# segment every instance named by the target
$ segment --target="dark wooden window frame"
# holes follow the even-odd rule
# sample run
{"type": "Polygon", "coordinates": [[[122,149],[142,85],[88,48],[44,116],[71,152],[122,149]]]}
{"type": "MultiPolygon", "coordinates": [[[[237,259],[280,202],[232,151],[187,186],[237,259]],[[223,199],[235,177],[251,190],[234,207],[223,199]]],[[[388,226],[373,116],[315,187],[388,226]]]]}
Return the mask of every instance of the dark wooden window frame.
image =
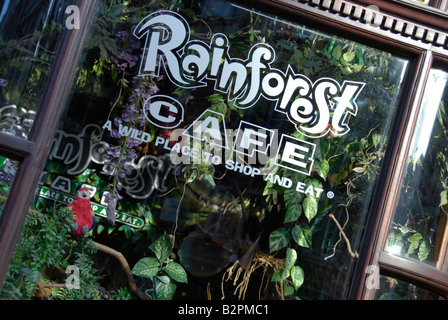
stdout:
{"type": "Polygon", "coordinates": [[[80,29],[65,29],[41,102],[28,140],[5,134],[0,132],[0,154],[16,160],[20,163],[13,183],[5,204],[0,220],[0,283],[3,283],[15,246],[19,238],[24,220],[35,193],[39,178],[46,161],[54,134],[72,88],[72,83],[78,62],[81,56],[83,43],[88,33],[97,2],[96,0],[78,0],[72,3],[80,8],[80,29]]]}
{"type": "MultiPolygon", "coordinates": [[[[397,163],[396,167],[393,165],[389,167],[388,182],[380,198],[379,205],[383,207],[378,209],[381,215],[377,220],[382,222],[377,224],[374,260],[379,266],[382,274],[404,280],[428,290],[448,299],[448,273],[424,263],[409,260],[383,251],[386,243],[393,217],[393,213],[400,188],[404,170],[407,163],[407,158],[412,141],[412,137],[416,124],[425,88],[426,81],[430,70],[433,66],[448,65],[448,57],[427,52],[425,59],[422,63],[420,79],[418,85],[412,113],[409,119],[403,136],[399,141],[400,145],[396,147],[394,151],[396,155],[397,163]]],[[[359,297],[372,298],[374,294],[374,290],[368,290],[364,287],[364,294],[359,297]]]]}
{"type": "MultiPolygon", "coordinates": [[[[418,10],[400,3],[387,0],[354,0],[350,2],[343,0],[236,0],[236,2],[269,11],[273,14],[374,47],[404,56],[410,60],[409,74],[406,78],[404,97],[395,121],[377,191],[370,213],[350,296],[351,299],[373,299],[374,291],[365,287],[367,275],[364,270],[370,265],[379,265],[381,274],[390,275],[408,281],[448,297],[448,274],[434,268],[389,254],[383,251],[387,237],[405,166],[409,149],[429,71],[434,61],[447,59],[448,53],[445,38],[437,35],[437,31],[448,32],[447,15],[428,10],[418,10]],[[383,11],[436,30],[427,30],[415,40],[415,31],[407,37],[403,37],[395,30],[397,25],[391,25],[389,29],[364,26],[356,21],[361,19],[365,12],[362,8],[375,4],[383,11]]],[[[20,165],[6,202],[0,221],[0,284],[4,278],[30,204],[34,196],[39,177],[46,160],[56,128],[71,90],[73,78],[82,49],[82,44],[88,32],[93,16],[97,0],[77,0],[75,4],[80,7],[82,29],[65,31],[59,52],[36,118],[29,140],[19,138],[0,133],[0,154],[19,161],[20,165]]]]}

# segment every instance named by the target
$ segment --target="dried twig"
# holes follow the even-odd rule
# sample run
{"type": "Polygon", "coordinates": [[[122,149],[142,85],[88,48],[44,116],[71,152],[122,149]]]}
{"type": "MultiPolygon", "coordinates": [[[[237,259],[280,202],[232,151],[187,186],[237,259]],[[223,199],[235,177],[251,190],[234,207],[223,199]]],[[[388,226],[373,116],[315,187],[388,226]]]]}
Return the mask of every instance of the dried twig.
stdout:
{"type": "Polygon", "coordinates": [[[359,254],[357,252],[353,252],[351,248],[350,242],[348,238],[339,223],[335,217],[331,212],[328,216],[334,221],[339,230],[347,245],[347,249],[349,253],[352,257],[357,258],[359,257],[359,254]]]}

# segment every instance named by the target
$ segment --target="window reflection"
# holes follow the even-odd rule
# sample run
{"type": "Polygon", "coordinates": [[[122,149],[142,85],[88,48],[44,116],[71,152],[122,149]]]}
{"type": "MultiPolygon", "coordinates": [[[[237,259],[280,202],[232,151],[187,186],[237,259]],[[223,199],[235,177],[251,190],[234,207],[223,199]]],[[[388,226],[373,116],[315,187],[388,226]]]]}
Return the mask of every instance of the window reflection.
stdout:
{"type": "Polygon", "coordinates": [[[380,282],[378,290],[375,293],[374,300],[443,300],[443,298],[437,294],[424,289],[415,285],[392,277],[380,276],[380,282]]]}
{"type": "Polygon", "coordinates": [[[425,5],[429,5],[429,0],[408,0],[411,2],[420,4],[425,5]]]}
{"type": "Polygon", "coordinates": [[[44,90],[63,28],[65,6],[65,1],[60,0],[46,1],[39,0],[30,2],[24,1],[2,1],[0,5],[0,131],[17,136],[27,138],[33,123],[39,103],[44,90]]]}
{"type": "Polygon", "coordinates": [[[447,266],[446,246],[448,239],[447,225],[448,203],[447,193],[448,179],[447,153],[448,131],[448,115],[446,110],[448,95],[447,85],[448,73],[442,70],[434,69],[430,74],[408,160],[407,166],[398,201],[395,214],[385,250],[393,254],[425,262],[447,272],[447,266]]]}

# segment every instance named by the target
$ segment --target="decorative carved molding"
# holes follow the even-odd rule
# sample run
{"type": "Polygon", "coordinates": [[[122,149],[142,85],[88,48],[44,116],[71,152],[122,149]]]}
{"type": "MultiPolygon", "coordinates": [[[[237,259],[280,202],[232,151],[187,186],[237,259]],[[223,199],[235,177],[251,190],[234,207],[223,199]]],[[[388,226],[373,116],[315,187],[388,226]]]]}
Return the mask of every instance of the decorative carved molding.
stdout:
{"type": "Polygon", "coordinates": [[[371,32],[379,33],[395,40],[409,43],[411,41],[413,45],[426,49],[434,49],[444,54],[448,54],[448,33],[434,28],[395,16],[386,12],[382,12],[381,9],[373,5],[367,6],[345,0],[281,0],[281,2],[300,7],[301,10],[309,11],[323,15],[328,18],[337,20],[371,32]]]}

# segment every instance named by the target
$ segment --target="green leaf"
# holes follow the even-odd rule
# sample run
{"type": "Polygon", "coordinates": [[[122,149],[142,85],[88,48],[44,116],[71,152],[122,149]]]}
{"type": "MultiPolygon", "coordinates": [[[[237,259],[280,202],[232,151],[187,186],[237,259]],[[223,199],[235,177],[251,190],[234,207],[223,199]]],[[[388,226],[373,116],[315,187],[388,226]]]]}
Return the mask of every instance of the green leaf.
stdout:
{"type": "Polygon", "coordinates": [[[335,60],[339,60],[341,56],[341,47],[342,46],[338,45],[335,47],[334,48],[332,52],[332,55],[335,60]]]}
{"type": "Polygon", "coordinates": [[[160,262],[167,260],[171,253],[173,248],[171,239],[168,234],[164,233],[164,234],[152,243],[149,248],[152,252],[153,251],[157,258],[160,262]]]}
{"type": "Polygon", "coordinates": [[[202,178],[205,183],[211,188],[215,188],[216,186],[216,184],[212,175],[208,174],[203,174],[202,178]]]}
{"type": "Polygon", "coordinates": [[[157,276],[157,278],[155,278],[165,284],[167,284],[171,282],[170,278],[167,276],[157,276]]]}
{"type": "MultiPolygon", "coordinates": [[[[177,287],[174,283],[170,282],[167,283],[160,280],[159,278],[155,278],[154,284],[155,284],[156,295],[156,299],[159,300],[170,300],[173,298],[175,291],[177,287]]],[[[167,277],[169,281],[169,277],[167,277]]]]}
{"type": "Polygon", "coordinates": [[[227,113],[227,106],[224,102],[222,103],[217,103],[212,105],[209,109],[215,111],[224,115],[227,113]]]}
{"type": "Polygon", "coordinates": [[[272,186],[267,185],[269,184],[269,180],[266,184],[266,188],[265,186],[263,193],[263,196],[265,196],[269,195],[273,193],[273,189],[272,186]]]}
{"type": "Polygon", "coordinates": [[[100,42],[99,41],[98,46],[100,49],[100,55],[102,59],[102,60],[106,60],[108,58],[108,54],[107,50],[102,42],[100,42]]]}
{"type": "Polygon", "coordinates": [[[302,212],[302,207],[301,205],[297,203],[294,203],[290,206],[289,206],[286,212],[285,216],[284,223],[293,222],[295,221],[301,216],[302,212]]]}
{"type": "Polygon", "coordinates": [[[422,241],[419,247],[418,256],[419,260],[421,261],[425,260],[428,256],[430,251],[430,247],[427,243],[427,241],[422,241]]]}
{"type": "Polygon", "coordinates": [[[291,232],[292,237],[297,244],[303,247],[310,248],[312,243],[312,233],[311,229],[307,224],[303,223],[302,224],[294,226],[294,227],[291,232]]]}
{"type": "Polygon", "coordinates": [[[105,229],[104,225],[99,224],[98,223],[96,228],[97,230],[97,234],[101,234],[105,229]]]}
{"type": "Polygon", "coordinates": [[[213,94],[208,97],[207,96],[207,100],[213,103],[222,103],[224,102],[224,98],[218,93],[217,94],[213,94]]]}
{"type": "Polygon", "coordinates": [[[164,270],[168,275],[170,278],[178,282],[184,283],[188,283],[187,274],[183,267],[179,264],[175,262],[171,261],[165,266],[164,270]]]}
{"type": "Polygon", "coordinates": [[[102,37],[101,39],[102,43],[104,46],[104,48],[108,50],[112,55],[116,55],[118,51],[117,48],[115,41],[116,40],[106,37],[102,37]]]}
{"type": "Polygon", "coordinates": [[[152,278],[156,276],[159,270],[159,263],[157,259],[153,257],[145,257],[147,258],[143,258],[136,263],[132,270],[132,274],[142,277],[147,278],[152,278]]]}
{"type": "Polygon", "coordinates": [[[447,204],[448,202],[448,194],[447,190],[445,190],[441,192],[440,196],[441,200],[440,201],[440,205],[441,207],[447,204]]]}
{"type": "Polygon", "coordinates": [[[418,241],[415,241],[411,242],[407,252],[409,254],[415,253],[414,252],[419,246],[420,242],[418,241]]]}
{"type": "Polygon", "coordinates": [[[315,189],[323,189],[322,183],[318,179],[314,179],[315,178],[311,179],[306,179],[305,183],[307,184],[311,184],[315,189]]]}
{"type": "Polygon", "coordinates": [[[413,242],[417,242],[421,240],[422,240],[422,235],[419,233],[417,233],[413,235],[408,238],[408,241],[413,242]]]}
{"type": "Polygon", "coordinates": [[[186,180],[186,183],[192,183],[198,176],[198,172],[195,168],[195,170],[192,170],[188,176],[186,180]]]}
{"type": "Polygon", "coordinates": [[[288,296],[293,294],[294,292],[294,288],[290,286],[284,286],[284,293],[283,291],[284,296],[288,296]]]}
{"type": "Polygon", "coordinates": [[[282,281],[286,279],[286,277],[284,277],[285,273],[283,268],[279,268],[281,269],[276,270],[273,275],[271,279],[271,281],[282,281]]]}
{"type": "Polygon", "coordinates": [[[300,192],[297,192],[294,187],[292,187],[290,188],[285,190],[284,195],[285,200],[285,204],[288,208],[289,207],[293,205],[302,201],[305,196],[305,194],[300,192]]]}
{"type": "Polygon", "coordinates": [[[305,274],[303,270],[300,266],[294,266],[291,268],[291,272],[290,272],[293,285],[296,290],[303,284],[304,280],[305,274]]]}
{"type": "Polygon", "coordinates": [[[325,159],[324,158],[321,162],[317,161],[315,163],[315,167],[316,171],[319,175],[321,177],[325,180],[326,180],[330,170],[329,162],[325,159]]]}
{"type": "Polygon", "coordinates": [[[137,203],[138,211],[145,219],[148,222],[153,225],[157,225],[157,221],[154,218],[149,208],[149,207],[146,206],[140,203],[137,203]]]}
{"type": "Polygon", "coordinates": [[[270,252],[276,251],[281,249],[285,247],[289,244],[290,240],[290,236],[288,232],[283,228],[278,228],[271,233],[269,239],[270,252]]]}
{"type": "Polygon", "coordinates": [[[372,140],[374,144],[375,148],[376,147],[381,143],[382,139],[382,135],[380,134],[373,134],[372,136],[372,140]]]}
{"type": "Polygon", "coordinates": [[[288,248],[286,252],[285,266],[284,269],[284,278],[286,278],[290,275],[290,271],[291,269],[294,265],[297,259],[297,254],[295,250],[291,248],[288,248]]]}
{"type": "Polygon", "coordinates": [[[316,154],[315,159],[320,160],[318,161],[323,161],[326,157],[331,147],[330,140],[326,139],[321,139],[320,143],[316,145],[316,154]]]}
{"type": "Polygon", "coordinates": [[[306,197],[303,203],[303,207],[306,218],[307,216],[308,221],[311,221],[317,213],[318,211],[318,205],[317,200],[313,197],[306,197]]]}
{"type": "Polygon", "coordinates": [[[351,61],[355,58],[356,54],[354,51],[352,52],[348,52],[343,54],[343,58],[346,62],[350,62],[351,61]]]}
{"type": "Polygon", "coordinates": [[[410,230],[410,229],[404,226],[399,226],[398,229],[403,235],[409,232],[410,230]]]}

